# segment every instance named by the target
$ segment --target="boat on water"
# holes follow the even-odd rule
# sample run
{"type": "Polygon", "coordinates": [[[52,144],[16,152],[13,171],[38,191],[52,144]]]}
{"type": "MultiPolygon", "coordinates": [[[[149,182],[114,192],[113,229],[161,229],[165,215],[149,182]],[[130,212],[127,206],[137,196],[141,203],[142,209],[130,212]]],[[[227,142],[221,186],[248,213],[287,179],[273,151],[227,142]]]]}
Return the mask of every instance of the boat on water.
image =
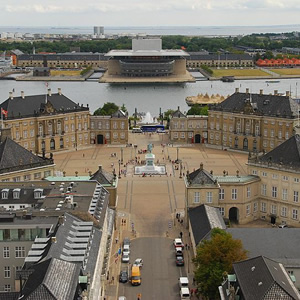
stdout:
{"type": "Polygon", "coordinates": [[[280,83],[280,80],[266,80],[268,81],[264,81],[267,83],[280,83]]]}
{"type": "Polygon", "coordinates": [[[188,106],[192,106],[197,104],[201,106],[211,105],[220,103],[225,100],[225,97],[221,95],[217,94],[216,95],[212,94],[210,97],[207,93],[204,95],[202,93],[195,96],[189,96],[185,99],[188,106]]]}

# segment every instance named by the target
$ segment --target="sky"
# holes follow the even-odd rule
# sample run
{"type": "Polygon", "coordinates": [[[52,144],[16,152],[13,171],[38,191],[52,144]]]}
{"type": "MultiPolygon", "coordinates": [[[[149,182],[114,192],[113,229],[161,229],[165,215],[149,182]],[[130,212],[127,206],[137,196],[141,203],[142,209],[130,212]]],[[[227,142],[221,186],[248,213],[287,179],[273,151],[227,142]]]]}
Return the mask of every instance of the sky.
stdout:
{"type": "Polygon", "coordinates": [[[300,0],[147,0],[50,0],[0,0],[0,26],[120,26],[237,26],[282,25],[300,24],[300,0]]]}

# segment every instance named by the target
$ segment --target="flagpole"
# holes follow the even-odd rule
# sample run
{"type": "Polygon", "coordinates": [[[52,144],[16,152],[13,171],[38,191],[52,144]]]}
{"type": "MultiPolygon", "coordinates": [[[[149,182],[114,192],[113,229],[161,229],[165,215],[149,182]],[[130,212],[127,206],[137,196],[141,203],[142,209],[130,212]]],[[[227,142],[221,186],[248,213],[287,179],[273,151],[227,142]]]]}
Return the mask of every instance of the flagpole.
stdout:
{"type": "Polygon", "coordinates": [[[1,129],[3,129],[3,117],[2,106],[1,109],[1,129]]]}

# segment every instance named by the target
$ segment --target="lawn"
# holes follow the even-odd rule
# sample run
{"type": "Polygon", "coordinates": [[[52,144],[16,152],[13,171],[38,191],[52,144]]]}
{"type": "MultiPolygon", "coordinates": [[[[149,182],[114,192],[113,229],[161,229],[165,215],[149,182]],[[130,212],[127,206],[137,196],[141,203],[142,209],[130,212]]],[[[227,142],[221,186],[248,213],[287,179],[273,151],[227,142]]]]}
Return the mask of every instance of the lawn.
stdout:
{"type": "Polygon", "coordinates": [[[271,71],[273,71],[275,73],[282,75],[300,75],[300,68],[286,68],[282,69],[271,69],[271,71]]]}
{"type": "Polygon", "coordinates": [[[51,70],[50,72],[51,76],[80,76],[80,72],[82,71],[79,70],[51,70]]]}
{"type": "Polygon", "coordinates": [[[254,76],[258,76],[256,77],[263,76],[270,76],[267,73],[258,69],[212,69],[213,71],[213,76],[215,77],[232,76],[241,77],[246,76],[244,77],[254,76]]]}

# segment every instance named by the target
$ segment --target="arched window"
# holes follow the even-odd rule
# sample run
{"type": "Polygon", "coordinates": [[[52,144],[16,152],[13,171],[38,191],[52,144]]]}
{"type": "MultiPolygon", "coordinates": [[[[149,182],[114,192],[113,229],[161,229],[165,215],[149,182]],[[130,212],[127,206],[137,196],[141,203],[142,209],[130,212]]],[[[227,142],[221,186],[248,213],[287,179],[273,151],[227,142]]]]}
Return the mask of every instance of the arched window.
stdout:
{"type": "Polygon", "coordinates": [[[246,149],[244,150],[248,149],[248,139],[246,138],[244,138],[243,143],[243,149],[246,149]]]}
{"type": "Polygon", "coordinates": [[[61,131],[62,126],[61,128],[61,123],[62,122],[58,121],[57,126],[57,133],[60,134],[61,134],[62,130],[61,131]]]}
{"type": "Polygon", "coordinates": [[[64,143],[63,138],[60,138],[60,148],[64,148],[64,143]]]}
{"type": "Polygon", "coordinates": [[[51,150],[55,150],[55,141],[56,140],[52,139],[50,141],[50,148],[51,150]]]}
{"type": "Polygon", "coordinates": [[[43,141],[42,140],[41,145],[42,150],[45,150],[45,141],[43,141]]]}

